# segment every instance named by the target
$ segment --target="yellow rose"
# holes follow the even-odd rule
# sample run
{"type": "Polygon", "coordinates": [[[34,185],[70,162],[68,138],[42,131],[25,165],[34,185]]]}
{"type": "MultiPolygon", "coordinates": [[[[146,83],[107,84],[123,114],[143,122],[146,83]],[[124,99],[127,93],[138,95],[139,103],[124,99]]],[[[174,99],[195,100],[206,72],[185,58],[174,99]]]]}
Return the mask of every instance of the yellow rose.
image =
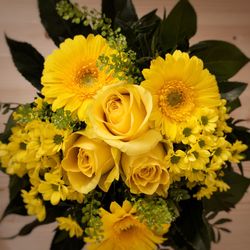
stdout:
{"type": "Polygon", "coordinates": [[[106,86],[98,92],[90,109],[89,116],[90,126],[92,126],[93,132],[100,138],[110,145],[129,155],[133,155],[145,153],[157,145],[157,143],[162,139],[161,134],[157,131],[149,128],[149,119],[152,109],[152,97],[150,93],[142,87],[140,86],[129,84],[116,84],[118,85],[106,86]]]}
{"type": "Polygon", "coordinates": [[[160,142],[156,147],[147,153],[135,156],[129,156],[125,154],[121,155],[122,176],[123,180],[130,189],[131,193],[137,194],[142,193],[149,195],[156,193],[159,195],[164,196],[166,195],[170,182],[169,174],[166,168],[166,165],[164,161],[164,157],[166,154],[164,150],[163,146],[160,142]]]}
{"type": "Polygon", "coordinates": [[[98,139],[91,139],[87,137],[85,131],[78,131],[69,137],[66,143],[66,148],[64,154],[64,158],[62,161],[62,166],[67,173],[69,181],[74,189],[79,192],[86,194],[94,189],[98,185],[103,191],[107,192],[111,184],[114,180],[119,178],[119,168],[118,164],[115,164],[115,151],[108,145],[104,142],[98,139]]]}

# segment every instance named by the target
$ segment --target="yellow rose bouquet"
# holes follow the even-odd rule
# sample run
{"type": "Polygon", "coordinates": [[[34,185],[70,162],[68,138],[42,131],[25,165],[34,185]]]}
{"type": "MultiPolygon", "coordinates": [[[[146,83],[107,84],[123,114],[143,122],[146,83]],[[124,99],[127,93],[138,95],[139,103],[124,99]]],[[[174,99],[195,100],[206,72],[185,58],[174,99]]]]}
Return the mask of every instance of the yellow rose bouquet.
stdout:
{"type": "Polygon", "coordinates": [[[196,13],[188,0],[180,0],[172,10],[162,18],[158,17],[155,10],[138,19],[132,0],[102,0],[102,12],[81,7],[66,0],[38,0],[41,21],[48,35],[58,47],[44,59],[37,50],[27,43],[17,41],[5,36],[17,69],[39,92],[32,103],[18,105],[2,103],[0,107],[3,112],[12,111],[5,130],[1,135],[0,150],[1,170],[10,177],[10,201],[1,219],[10,214],[30,215],[35,216],[35,220],[21,229],[17,235],[26,235],[39,225],[57,222],[51,250],[66,249],[111,250],[150,250],[171,247],[178,250],[210,250],[212,241],[217,242],[221,232],[229,230],[223,226],[217,227],[229,219],[211,222],[220,211],[229,211],[242,197],[250,184],[250,180],[244,176],[242,162],[250,159],[250,134],[248,129],[239,125],[228,114],[240,106],[239,97],[246,87],[245,83],[228,81],[250,60],[233,44],[217,40],[205,41],[189,46],[189,39],[196,33],[196,13]]]}

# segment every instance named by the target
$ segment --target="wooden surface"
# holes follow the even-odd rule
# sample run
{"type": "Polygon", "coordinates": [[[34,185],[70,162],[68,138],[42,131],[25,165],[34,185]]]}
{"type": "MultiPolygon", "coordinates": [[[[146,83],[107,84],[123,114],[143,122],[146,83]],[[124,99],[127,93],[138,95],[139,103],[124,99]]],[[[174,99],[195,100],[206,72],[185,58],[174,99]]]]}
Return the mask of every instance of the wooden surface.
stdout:
{"type": "MultiPolygon", "coordinates": [[[[0,102],[14,102],[23,103],[31,101],[35,95],[35,91],[31,85],[17,72],[11,60],[9,52],[4,40],[4,32],[13,39],[30,42],[41,53],[45,56],[49,54],[55,48],[51,40],[47,39],[39,20],[37,8],[35,0],[0,0],[0,102]]],[[[191,0],[198,14],[198,31],[195,37],[191,40],[191,44],[195,43],[202,40],[213,39],[219,39],[228,41],[237,45],[246,55],[250,56],[250,0],[212,0],[208,1],[202,0],[191,0]]],[[[249,235],[250,225],[250,196],[248,192],[235,209],[229,214],[223,214],[223,216],[230,217],[233,221],[229,226],[233,234],[223,234],[221,242],[217,245],[213,245],[212,250],[233,250],[237,249],[244,250],[250,249],[250,239],[249,235]]],[[[0,240],[0,250],[12,250],[16,249],[21,250],[48,250],[55,224],[47,226],[43,226],[34,230],[32,234],[26,237],[19,237],[13,240],[0,240]]],[[[168,11],[178,1],[162,0],[134,0],[139,16],[140,16],[155,8],[158,8],[158,14],[162,16],[164,5],[168,11]]],[[[0,237],[5,237],[14,235],[24,223],[32,220],[32,218],[24,218],[20,216],[8,216],[0,225],[0,237]]],[[[250,90],[249,86],[241,98],[244,107],[239,109],[233,115],[238,118],[249,120],[244,124],[250,126],[250,113],[249,108],[250,90]]],[[[1,215],[8,202],[8,194],[7,190],[8,180],[7,176],[0,174],[0,213],[1,215]]],[[[250,82],[250,63],[244,68],[232,79],[239,81],[250,82]]],[[[100,0],[81,0],[80,3],[87,5],[91,7],[99,8],[100,0]]],[[[0,132],[4,128],[3,124],[6,120],[6,116],[0,115],[0,132]]],[[[250,177],[250,164],[246,164],[246,175],[250,177]]]]}

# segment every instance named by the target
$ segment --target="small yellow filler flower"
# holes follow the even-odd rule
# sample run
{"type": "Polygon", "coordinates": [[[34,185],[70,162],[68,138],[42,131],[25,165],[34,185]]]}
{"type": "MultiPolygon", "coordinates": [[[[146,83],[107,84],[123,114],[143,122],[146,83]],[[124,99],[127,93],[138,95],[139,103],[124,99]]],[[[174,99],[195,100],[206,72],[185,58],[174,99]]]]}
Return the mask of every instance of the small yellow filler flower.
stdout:
{"type": "Polygon", "coordinates": [[[76,221],[72,219],[71,215],[67,216],[69,217],[60,217],[56,218],[56,220],[58,223],[58,227],[60,230],[64,230],[69,232],[69,235],[71,238],[75,236],[77,237],[81,237],[83,234],[83,230],[80,226],[76,221]]]}

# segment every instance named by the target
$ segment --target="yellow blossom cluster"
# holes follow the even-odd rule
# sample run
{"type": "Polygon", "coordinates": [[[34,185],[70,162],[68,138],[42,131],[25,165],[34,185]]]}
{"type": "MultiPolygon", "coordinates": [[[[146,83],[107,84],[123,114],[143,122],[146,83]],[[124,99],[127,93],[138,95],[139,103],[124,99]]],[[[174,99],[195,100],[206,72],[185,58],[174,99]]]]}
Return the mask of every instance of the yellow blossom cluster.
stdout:
{"type": "Polygon", "coordinates": [[[72,218],[70,214],[68,217],[60,217],[56,218],[57,223],[58,221],[58,226],[59,230],[64,230],[69,232],[69,235],[71,238],[75,236],[77,237],[81,237],[83,234],[83,230],[77,222],[73,219],[72,218]]]}
{"type": "Polygon", "coordinates": [[[30,190],[22,190],[22,195],[28,214],[37,216],[38,220],[41,221],[45,219],[46,213],[45,206],[43,201],[50,201],[52,205],[58,204],[60,200],[76,200],[81,203],[83,199],[83,195],[75,191],[69,183],[65,174],[61,166],[61,151],[64,147],[64,142],[69,135],[71,131],[57,129],[52,123],[46,122],[39,120],[34,120],[24,125],[18,125],[12,128],[12,134],[9,138],[9,143],[7,144],[0,143],[0,161],[6,172],[11,175],[15,174],[22,178],[26,173],[29,177],[30,183],[30,190]]]}

